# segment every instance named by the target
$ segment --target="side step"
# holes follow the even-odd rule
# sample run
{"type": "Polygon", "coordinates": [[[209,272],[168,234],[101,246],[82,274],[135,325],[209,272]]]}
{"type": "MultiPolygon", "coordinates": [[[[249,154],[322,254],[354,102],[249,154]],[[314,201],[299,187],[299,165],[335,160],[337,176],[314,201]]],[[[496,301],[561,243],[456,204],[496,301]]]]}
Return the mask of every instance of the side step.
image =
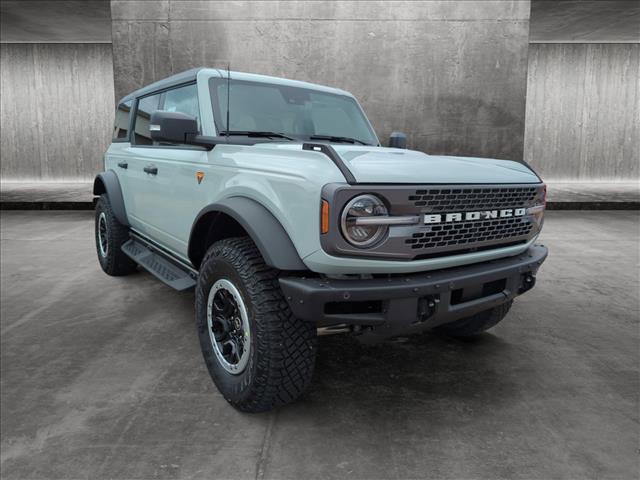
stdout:
{"type": "Polygon", "coordinates": [[[173,259],[159,249],[154,247],[140,238],[132,236],[132,238],[120,247],[124,253],[149,272],[169,286],[179,291],[187,290],[195,287],[196,283],[197,273],[185,265],[181,265],[178,261],[173,259]]]}

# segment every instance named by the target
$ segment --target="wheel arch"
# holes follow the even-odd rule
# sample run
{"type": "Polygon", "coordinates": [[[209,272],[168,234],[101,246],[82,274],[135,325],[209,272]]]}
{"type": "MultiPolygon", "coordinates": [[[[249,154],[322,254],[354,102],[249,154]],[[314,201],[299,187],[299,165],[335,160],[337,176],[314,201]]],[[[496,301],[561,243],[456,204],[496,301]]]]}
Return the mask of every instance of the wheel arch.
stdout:
{"type": "Polygon", "coordinates": [[[129,226],[124,200],[120,183],[116,174],[113,170],[108,170],[100,173],[95,177],[93,187],[93,194],[99,196],[103,194],[107,194],[114,214],[119,222],[124,225],[129,226]]]}
{"type": "Polygon", "coordinates": [[[198,269],[207,249],[216,241],[229,237],[246,235],[250,237],[260,252],[266,264],[280,270],[307,270],[289,236],[281,224],[269,210],[254,200],[244,197],[231,197],[205,207],[199,212],[194,221],[191,230],[188,247],[188,256],[194,267],[198,269]]]}

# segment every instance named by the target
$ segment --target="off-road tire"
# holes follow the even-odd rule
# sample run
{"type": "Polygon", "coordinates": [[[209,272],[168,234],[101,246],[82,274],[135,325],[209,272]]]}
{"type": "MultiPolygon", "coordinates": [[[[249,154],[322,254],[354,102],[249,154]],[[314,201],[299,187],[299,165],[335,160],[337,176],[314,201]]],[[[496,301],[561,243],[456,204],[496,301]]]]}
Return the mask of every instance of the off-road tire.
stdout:
{"type": "Polygon", "coordinates": [[[476,314],[470,317],[461,319],[451,323],[439,326],[435,330],[446,335],[454,337],[469,337],[478,335],[493,327],[505,318],[511,307],[513,301],[510,301],[488,310],[476,314]]]}
{"type": "Polygon", "coordinates": [[[129,228],[118,221],[114,214],[107,195],[102,193],[96,204],[95,215],[95,235],[96,248],[99,262],[104,272],[112,276],[122,276],[127,275],[136,271],[137,264],[132,260],[121,250],[121,246],[129,239],[129,228]],[[106,255],[101,247],[100,224],[102,214],[106,225],[106,255]]]}
{"type": "Polygon", "coordinates": [[[207,368],[214,382],[226,400],[239,411],[254,413],[267,411],[294,401],[304,392],[311,380],[314,368],[316,352],[316,325],[295,318],[292,313],[282,293],[277,279],[278,271],[266,265],[258,249],[248,236],[221,240],[210,247],[201,263],[196,291],[196,322],[201,348],[207,368]],[[216,356],[208,330],[207,315],[207,303],[212,286],[221,278],[230,281],[240,294],[248,314],[250,329],[250,349],[248,362],[241,373],[235,374],[229,373],[221,364],[216,356]]]}

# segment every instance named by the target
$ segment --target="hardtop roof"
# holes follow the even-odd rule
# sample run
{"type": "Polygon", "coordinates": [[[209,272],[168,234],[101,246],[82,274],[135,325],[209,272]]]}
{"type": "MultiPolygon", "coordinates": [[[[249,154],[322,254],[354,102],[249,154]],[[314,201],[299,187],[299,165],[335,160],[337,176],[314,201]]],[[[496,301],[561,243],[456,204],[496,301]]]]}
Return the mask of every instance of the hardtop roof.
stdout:
{"type": "MultiPolygon", "coordinates": [[[[121,99],[119,104],[151,93],[187,83],[196,81],[198,73],[202,71],[210,75],[223,78],[227,76],[227,71],[218,69],[202,67],[197,67],[173,75],[136,90],[130,93],[121,99]]],[[[352,96],[349,92],[339,89],[321,85],[301,81],[263,75],[240,72],[230,71],[229,74],[232,80],[242,80],[278,84],[304,88],[342,95],[352,96]]]]}
{"type": "Polygon", "coordinates": [[[195,81],[199,71],[203,69],[202,67],[197,67],[176,74],[160,80],[134,91],[124,97],[119,101],[122,103],[135,98],[140,97],[153,92],[193,81],[195,81]]]}

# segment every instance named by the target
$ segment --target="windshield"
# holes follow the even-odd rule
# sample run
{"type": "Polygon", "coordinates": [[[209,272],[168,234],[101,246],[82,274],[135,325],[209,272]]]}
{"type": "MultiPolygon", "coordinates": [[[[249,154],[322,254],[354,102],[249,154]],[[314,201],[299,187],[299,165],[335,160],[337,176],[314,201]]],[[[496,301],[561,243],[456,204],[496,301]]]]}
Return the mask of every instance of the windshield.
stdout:
{"type": "Polygon", "coordinates": [[[227,95],[227,78],[210,78],[210,88],[215,122],[218,132],[228,131],[235,132],[273,132],[300,139],[307,140],[315,136],[342,137],[341,139],[324,139],[335,141],[346,141],[353,139],[355,143],[377,145],[378,141],[358,104],[352,97],[302,88],[250,81],[230,80],[229,116],[230,128],[226,127],[227,95]]]}

